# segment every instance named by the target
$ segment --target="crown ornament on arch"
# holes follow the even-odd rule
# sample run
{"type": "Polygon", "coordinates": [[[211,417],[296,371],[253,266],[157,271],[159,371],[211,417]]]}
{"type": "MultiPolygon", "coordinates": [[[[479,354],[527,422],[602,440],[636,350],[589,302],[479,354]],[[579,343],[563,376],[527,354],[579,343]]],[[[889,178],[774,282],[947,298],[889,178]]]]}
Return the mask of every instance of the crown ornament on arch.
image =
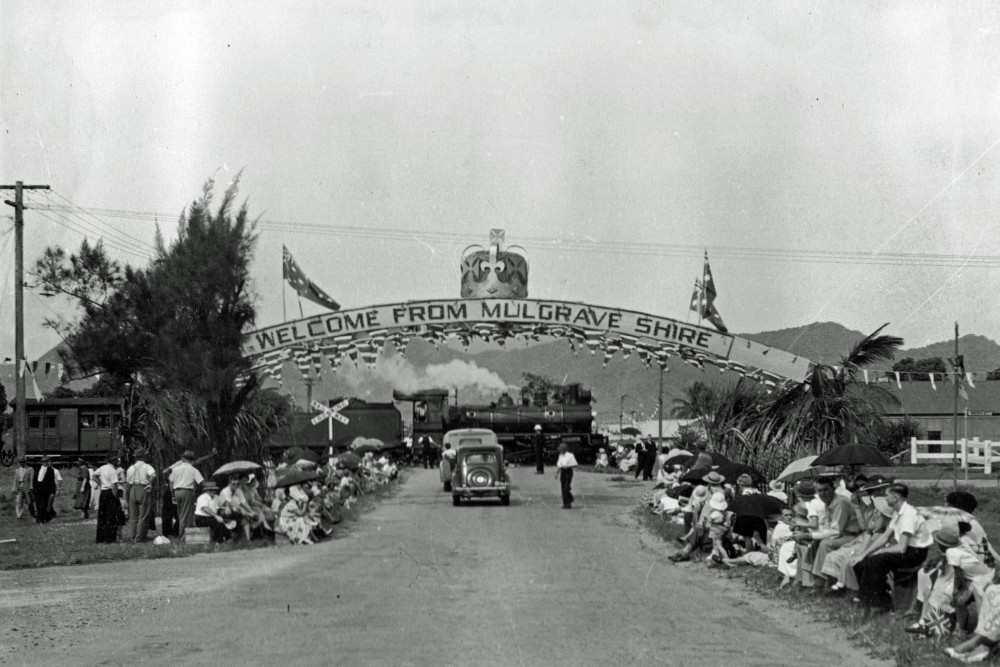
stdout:
{"type": "Polygon", "coordinates": [[[506,232],[502,229],[491,229],[488,249],[478,245],[469,245],[462,254],[461,298],[526,298],[528,294],[528,262],[525,251],[522,247],[516,245],[504,247],[506,232]]]}

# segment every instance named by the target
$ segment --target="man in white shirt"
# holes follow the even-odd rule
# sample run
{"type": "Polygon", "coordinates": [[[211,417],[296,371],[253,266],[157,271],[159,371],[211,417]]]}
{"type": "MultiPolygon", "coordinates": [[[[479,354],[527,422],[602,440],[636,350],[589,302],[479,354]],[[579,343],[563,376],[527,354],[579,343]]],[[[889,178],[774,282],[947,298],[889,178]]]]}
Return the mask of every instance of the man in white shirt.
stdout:
{"type": "Polygon", "coordinates": [[[559,454],[556,464],[557,471],[556,475],[560,482],[563,504],[563,509],[570,509],[574,498],[571,492],[571,485],[574,469],[578,464],[573,454],[569,452],[566,444],[560,443],[558,448],[559,454]]]}
{"type": "Polygon", "coordinates": [[[229,536],[225,520],[219,513],[220,501],[218,497],[218,486],[213,480],[207,480],[202,486],[203,493],[196,499],[194,515],[195,525],[199,527],[209,527],[212,542],[222,542],[229,536]]]}
{"type": "Polygon", "coordinates": [[[170,481],[174,499],[178,513],[179,537],[183,537],[185,528],[194,526],[194,512],[195,490],[196,485],[201,484],[204,480],[200,472],[191,464],[195,457],[192,450],[185,450],[181,456],[181,460],[173,465],[170,475],[170,481]]]}
{"type": "Polygon", "coordinates": [[[860,583],[858,597],[868,607],[885,612],[892,611],[893,602],[888,582],[888,575],[902,569],[914,568],[923,563],[933,539],[925,519],[907,502],[908,488],[905,484],[894,483],[889,486],[885,500],[896,511],[884,533],[875,538],[860,556],[859,562],[853,567],[860,583]]]}
{"type": "Polygon", "coordinates": [[[144,449],[140,448],[134,452],[135,463],[126,470],[126,496],[128,504],[128,520],[123,539],[141,543],[146,539],[149,527],[149,520],[152,509],[152,485],[155,478],[155,469],[145,461],[148,454],[144,449]]]}
{"type": "MultiPolygon", "coordinates": [[[[33,470],[28,466],[26,457],[22,456],[18,460],[18,466],[14,471],[13,491],[15,500],[16,518],[21,519],[26,509],[28,509],[31,501],[30,497],[32,489],[33,470]]],[[[30,506],[31,511],[34,512],[34,507],[30,506]]]]}

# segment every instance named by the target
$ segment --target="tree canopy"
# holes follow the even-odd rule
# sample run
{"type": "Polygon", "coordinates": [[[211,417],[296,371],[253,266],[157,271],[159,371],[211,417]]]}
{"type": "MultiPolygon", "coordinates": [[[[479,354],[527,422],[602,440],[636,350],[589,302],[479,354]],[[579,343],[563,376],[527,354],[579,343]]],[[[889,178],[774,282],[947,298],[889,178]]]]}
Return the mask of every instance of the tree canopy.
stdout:
{"type": "Polygon", "coordinates": [[[910,357],[906,357],[892,365],[892,370],[901,374],[901,380],[906,381],[929,381],[931,372],[935,374],[935,380],[943,380],[947,371],[944,360],[940,357],[928,358],[917,360],[910,357]]]}
{"type": "MultiPolygon", "coordinates": [[[[158,233],[154,259],[147,268],[123,267],[108,257],[103,245],[83,243],[79,251],[71,254],[58,247],[49,248],[36,263],[34,274],[42,284],[69,296],[79,308],[79,318],[47,321],[65,340],[70,350],[67,362],[78,373],[102,373],[102,389],[122,395],[127,382],[132,386],[136,423],[145,423],[145,436],[170,449],[192,448],[201,453],[217,449],[222,457],[244,446],[247,424],[253,422],[244,410],[259,384],[253,375],[241,387],[236,380],[249,369],[241,353],[241,335],[254,324],[256,315],[249,268],[257,236],[245,204],[236,207],[236,182],[227,188],[217,206],[213,206],[214,182],[208,181],[201,195],[180,215],[177,238],[167,246],[158,233]]],[[[269,414],[283,409],[271,399],[254,399],[254,404],[269,414]]]]}

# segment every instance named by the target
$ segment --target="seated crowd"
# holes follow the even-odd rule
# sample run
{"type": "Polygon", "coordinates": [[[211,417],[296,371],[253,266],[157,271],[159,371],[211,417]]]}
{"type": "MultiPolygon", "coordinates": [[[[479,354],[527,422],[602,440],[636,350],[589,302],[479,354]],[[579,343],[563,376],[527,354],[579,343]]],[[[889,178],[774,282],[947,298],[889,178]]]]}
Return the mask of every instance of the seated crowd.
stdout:
{"type": "Polygon", "coordinates": [[[762,491],[748,473],[729,481],[703,458],[692,462],[691,469],[664,463],[662,457],[655,490],[643,499],[652,511],[683,526],[684,533],[676,538],[683,546],[669,558],[676,563],[703,558],[709,567],[735,567],[743,565],[775,568],[780,575],[779,590],[793,585],[823,595],[846,595],[873,613],[897,611],[913,620],[904,629],[917,638],[953,634],[967,639],[945,651],[963,662],[983,661],[1000,641],[1000,584],[994,584],[998,557],[974,513],[978,503],[973,494],[956,490],[946,496],[946,506],[913,507],[907,485],[881,476],[848,478],[837,473],[803,479],[787,490],[781,481],[773,481],[762,491]]]}

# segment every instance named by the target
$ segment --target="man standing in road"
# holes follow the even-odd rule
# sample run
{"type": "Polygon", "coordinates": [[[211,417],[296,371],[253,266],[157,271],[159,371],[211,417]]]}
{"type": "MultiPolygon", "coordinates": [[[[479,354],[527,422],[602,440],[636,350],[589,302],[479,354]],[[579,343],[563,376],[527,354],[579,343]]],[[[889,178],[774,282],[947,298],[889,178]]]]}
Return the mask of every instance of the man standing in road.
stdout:
{"type": "Polygon", "coordinates": [[[574,469],[578,464],[573,454],[568,451],[568,446],[564,443],[560,443],[559,448],[559,454],[556,465],[557,469],[556,475],[560,482],[563,504],[563,509],[570,509],[574,498],[571,492],[571,485],[574,469]]]}
{"type": "Polygon", "coordinates": [[[33,515],[35,511],[30,496],[32,488],[32,470],[27,464],[27,459],[22,455],[18,460],[18,466],[15,470],[14,475],[13,490],[15,501],[16,518],[21,519],[26,509],[33,515]]]}
{"type": "Polygon", "coordinates": [[[119,527],[125,523],[122,509],[118,496],[118,492],[117,455],[111,455],[102,466],[98,468],[95,474],[99,483],[99,493],[96,538],[96,543],[113,543],[118,541],[119,527]]]}
{"type": "Polygon", "coordinates": [[[420,446],[420,456],[425,470],[431,467],[433,455],[431,443],[426,436],[420,436],[418,443],[420,446]]]}
{"type": "Polygon", "coordinates": [[[179,537],[183,538],[186,528],[194,525],[195,486],[204,481],[200,472],[191,464],[196,455],[190,450],[185,450],[181,456],[181,460],[173,466],[170,475],[170,481],[174,499],[177,507],[179,528],[178,533],[179,537]]]}
{"type": "Polygon", "coordinates": [[[54,499],[58,492],[61,476],[55,468],[51,466],[51,458],[48,454],[42,457],[38,472],[34,477],[33,485],[36,513],[36,523],[47,523],[55,516],[54,505],[54,499]]]}
{"type": "Polygon", "coordinates": [[[149,528],[149,520],[152,509],[152,486],[155,475],[155,469],[144,461],[148,454],[144,449],[140,448],[134,452],[135,463],[126,470],[126,496],[128,504],[128,522],[123,539],[138,542],[145,541],[149,528]]]}
{"type": "Polygon", "coordinates": [[[534,447],[536,467],[536,474],[544,474],[544,464],[543,460],[545,439],[542,431],[542,427],[539,423],[534,426],[534,447]]]}

